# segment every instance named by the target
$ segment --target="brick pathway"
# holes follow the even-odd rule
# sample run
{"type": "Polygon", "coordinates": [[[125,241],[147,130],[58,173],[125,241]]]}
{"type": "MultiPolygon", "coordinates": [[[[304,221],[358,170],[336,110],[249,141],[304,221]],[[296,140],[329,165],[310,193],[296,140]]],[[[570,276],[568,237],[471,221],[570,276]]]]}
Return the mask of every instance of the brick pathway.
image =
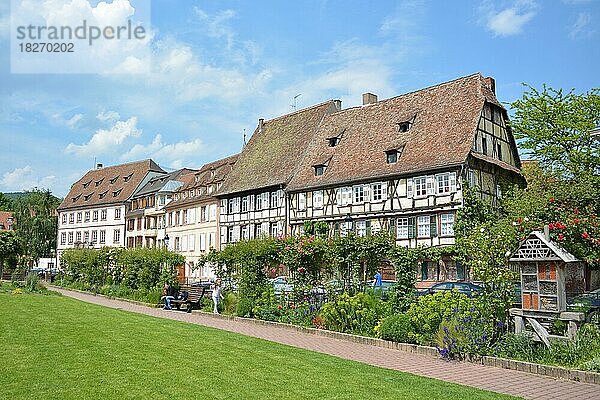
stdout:
{"type": "Polygon", "coordinates": [[[467,363],[445,361],[440,358],[351,342],[327,337],[317,336],[280,326],[257,324],[250,321],[236,320],[200,313],[173,312],[82,293],[53,288],[64,295],[87,302],[126,311],[201,325],[238,333],[292,346],[323,353],[380,367],[391,369],[501,393],[532,399],[580,399],[585,400],[600,399],[600,385],[561,380],[518,371],[467,363]]]}

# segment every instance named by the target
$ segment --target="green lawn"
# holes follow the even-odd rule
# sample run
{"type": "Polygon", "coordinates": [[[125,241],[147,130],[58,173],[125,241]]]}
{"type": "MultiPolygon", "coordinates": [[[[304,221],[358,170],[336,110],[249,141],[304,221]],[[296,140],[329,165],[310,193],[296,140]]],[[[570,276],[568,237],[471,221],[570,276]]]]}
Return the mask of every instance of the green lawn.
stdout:
{"type": "Polygon", "coordinates": [[[60,296],[1,293],[0,301],[0,398],[15,399],[151,399],[276,399],[402,399],[487,399],[508,397],[434,380],[374,367],[325,355],[213,329],[105,308],[60,296]]]}

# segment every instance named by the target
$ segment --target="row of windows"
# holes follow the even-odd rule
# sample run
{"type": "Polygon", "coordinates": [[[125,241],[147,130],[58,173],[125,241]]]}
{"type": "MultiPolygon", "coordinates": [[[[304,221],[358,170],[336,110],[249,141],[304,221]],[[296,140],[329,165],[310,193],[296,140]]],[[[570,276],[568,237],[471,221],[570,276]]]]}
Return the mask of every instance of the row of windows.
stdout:
{"type": "MultiPolygon", "coordinates": [[[[60,242],[62,246],[67,244],[71,245],[75,243],[104,244],[106,243],[106,230],[93,230],[91,231],[84,231],[68,232],[62,232],[60,242]]],[[[120,229],[115,229],[113,232],[113,244],[120,244],[120,239],[121,233],[120,229]]]]}
{"type": "Polygon", "coordinates": [[[454,214],[451,213],[439,214],[439,220],[437,215],[428,215],[413,217],[398,218],[396,222],[396,238],[401,239],[428,238],[438,236],[438,234],[443,237],[448,236],[453,236],[454,232],[453,228],[454,222],[454,214]]]}
{"type": "Polygon", "coordinates": [[[193,234],[180,236],[175,236],[173,240],[174,245],[174,250],[183,252],[190,251],[195,251],[196,247],[196,236],[198,236],[199,243],[199,251],[206,251],[211,248],[215,246],[215,233],[213,232],[208,233],[210,234],[202,233],[198,235],[193,234]]]}
{"type": "Polygon", "coordinates": [[[277,208],[281,207],[284,203],[284,194],[283,190],[276,190],[278,191],[264,192],[259,194],[233,198],[226,200],[225,199],[221,200],[221,214],[229,214],[242,212],[242,213],[250,211],[258,211],[266,209],[277,208]]]}
{"type": "Polygon", "coordinates": [[[197,208],[192,208],[183,210],[173,211],[168,213],[168,222],[167,226],[175,226],[186,225],[201,222],[216,221],[217,217],[217,207],[215,203],[210,205],[200,207],[200,212],[198,216],[196,214],[197,208]]]}
{"type": "MultiPolygon", "coordinates": [[[[88,222],[92,221],[95,222],[99,220],[102,221],[107,221],[107,209],[98,210],[81,212],[62,213],[62,223],[63,225],[68,223],[71,224],[75,223],[75,216],[77,223],[88,222]]],[[[121,208],[114,208],[114,219],[118,221],[121,217],[121,208]]]]}
{"type": "Polygon", "coordinates": [[[183,190],[176,192],[174,196],[174,200],[184,199],[191,198],[205,194],[211,195],[216,189],[220,189],[221,183],[220,183],[216,185],[211,185],[195,188],[183,190]]]}
{"type": "Polygon", "coordinates": [[[428,176],[423,176],[407,179],[406,184],[406,192],[408,198],[420,198],[432,195],[444,195],[456,192],[457,190],[457,182],[455,172],[446,173],[428,176]]]}
{"type": "Polygon", "coordinates": [[[221,243],[232,243],[241,240],[247,240],[263,236],[280,237],[283,233],[283,221],[277,222],[266,222],[254,224],[248,224],[240,226],[222,227],[221,243]]]}

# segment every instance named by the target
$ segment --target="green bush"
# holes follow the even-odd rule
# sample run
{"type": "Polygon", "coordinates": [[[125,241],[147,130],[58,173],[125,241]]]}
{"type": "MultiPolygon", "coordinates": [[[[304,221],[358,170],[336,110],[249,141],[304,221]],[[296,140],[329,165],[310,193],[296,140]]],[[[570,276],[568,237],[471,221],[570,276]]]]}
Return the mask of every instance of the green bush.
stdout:
{"type": "Polygon", "coordinates": [[[226,292],[222,303],[224,306],[224,313],[230,315],[231,315],[235,314],[239,300],[239,299],[236,293],[232,292],[226,292]]]}
{"type": "Polygon", "coordinates": [[[383,319],[376,329],[380,338],[397,342],[408,343],[414,343],[414,340],[411,334],[414,330],[409,317],[405,314],[399,314],[397,315],[393,315],[383,319]]]}
{"type": "Polygon", "coordinates": [[[337,299],[327,303],[321,307],[320,316],[326,329],[348,333],[369,336],[373,336],[375,333],[374,329],[383,315],[384,308],[381,300],[373,296],[363,293],[359,293],[353,296],[343,293],[337,299]]]}

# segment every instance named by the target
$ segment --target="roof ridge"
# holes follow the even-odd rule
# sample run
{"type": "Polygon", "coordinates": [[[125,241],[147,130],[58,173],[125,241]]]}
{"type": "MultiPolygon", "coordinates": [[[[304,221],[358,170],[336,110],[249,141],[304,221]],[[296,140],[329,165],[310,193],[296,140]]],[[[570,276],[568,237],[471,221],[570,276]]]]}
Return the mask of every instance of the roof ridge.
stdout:
{"type": "Polygon", "coordinates": [[[329,99],[313,105],[290,113],[284,114],[274,118],[270,119],[264,121],[265,124],[271,122],[281,119],[285,118],[304,112],[309,111],[309,110],[323,106],[327,104],[333,103],[336,99],[329,99]]]}

